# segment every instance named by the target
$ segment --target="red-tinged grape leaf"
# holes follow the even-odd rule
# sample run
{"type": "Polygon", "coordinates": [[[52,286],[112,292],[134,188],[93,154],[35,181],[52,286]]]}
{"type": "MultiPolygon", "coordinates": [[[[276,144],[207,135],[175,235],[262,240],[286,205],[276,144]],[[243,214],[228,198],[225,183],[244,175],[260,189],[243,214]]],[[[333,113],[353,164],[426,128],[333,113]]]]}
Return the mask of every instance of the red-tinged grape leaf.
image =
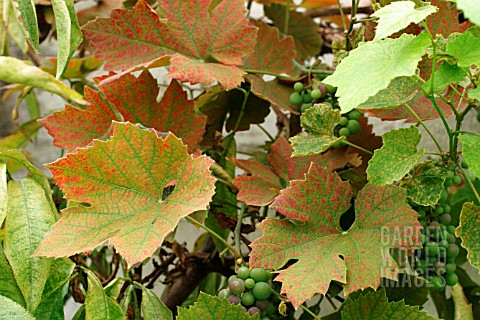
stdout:
{"type": "Polygon", "coordinates": [[[462,245],[468,252],[467,256],[468,260],[471,264],[477,268],[480,268],[479,241],[480,207],[476,206],[473,202],[464,202],[460,215],[460,224],[456,231],[456,236],[462,238],[462,245]]]}
{"type": "MultiPolygon", "coordinates": [[[[296,58],[298,61],[302,61],[308,58],[316,55],[321,51],[322,43],[322,39],[318,31],[318,25],[313,20],[313,19],[299,12],[294,11],[290,11],[289,16],[289,21],[287,34],[292,36],[294,38],[296,54],[296,58]]],[[[285,24],[285,6],[280,4],[273,4],[264,7],[265,15],[272,20],[279,30],[283,31],[285,24]]]]}
{"type": "Polygon", "coordinates": [[[430,4],[438,8],[438,12],[427,18],[426,22],[428,27],[433,35],[438,34],[442,34],[446,39],[451,33],[458,32],[462,32],[466,30],[472,26],[470,22],[466,21],[462,23],[459,22],[458,17],[459,13],[456,7],[455,3],[450,2],[443,0],[430,0],[430,4]]]}
{"type": "Polygon", "coordinates": [[[355,299],[348,298],[342,306],[341,319],[350,320],[377,319],[376,320],[398,319],[407,320],[435,320],[436,318],[429,316],[425,311],[420,311],[419,306],[410,306],[405,304],[405,301],[389,302],[385,290],[383,289],[376,291],[360,293],[355,299]]]}
{"type": "Polygon", "coordinates": [[[294,92],[292,86],[288,86],[283,84],[277,79],[270,81],[264,81],[261,76],[250,74],[245,77],[247,81],[251,84],[251,90],[254,94],[263,99],[268,101],[272,104],[278,107],[283,110],[298,114],[299,112],[297,107],[291,104],[289,99],[291,94],[294,92]]]}
{"type": "Polygon", "coordinates": [[[111,125],[112,119],[116,119],[115,113],[110,105],[95,91],[89,87],[85,87],[85,99],[90,103],[85,110],[83,110],[67,104],[63,111],[55,112],[51,115],[39,120],[40,123],[46,128],[48,132],[54,139],[53,144],[61,148],[72,150],[78,147],[84,146],[90,143],[93,139],[102,137],[111,125]]]}
{"type": "Polygon", "coordinates": [[[100,2],[96,2],[96,5],[83,10],[77,11],[77,18],[81,26],[92,20],[98,17],[108,17],[113,9],[121,8],[124,1],[122,0],[103,0],[100,2]]]}
{"type": "MultiPolygon", "coordinates": [[[[337,6],[337,1],[335,0],[305,0],[303,1],[302,1],[300,6],[306,8],[317,8],[322,7],[337,6]]],[[[287,2],[287,0],[257,0],[255,1],[264,4],[271,4],[275,3],[284,4],[284,6],[287,2]]],[[[292,6],[296,6],[297,5],[293,1],[289,1],[292,6]]]]}
{"type": "Polygon", "coordinates": [[[169,76],[180,81],[208,85],[218,80],[228,91],[240,84],[244,73],[236,65],[242,64],[242,58],[251,53],[255,42],[256,28],[248,25],[245,6],[243,0],[222,1],[210,11],[211,1],[205,0],[184,1],[174,0],[160,0],[158,4],[159,16],[143,1],[138,1],[133,10],[119,9],[113,10],[110,18],[100,18],[86,24],[83,29],[85,37],[93,48],[95,56],[106,61],[105,70],[125,70],[150,65],[153,61],[171,56],[169,76]],[[160,19],[159,14],[164,20],[160,19]]]}
{"type": "Polygon", "coordinates": [[[230,304],[227,299],[220,298],[203,293],[205,292],[200,292],[198,299],[195,303],[188,308],[182,307],[178,307],[178,313],[177,320],[196,320],[200,319],[205,320],[258,320],[261,318],[257,315],[252,316],[247,312],[245,312],[241,305],[230,304]]]}
{"type": "Polygon", "coordinates": [[[252,54],[243,59],[243,67],[251,69],[260,70],[277,74],[293,72],[295,68],[292,62],[295,58],[296,53],[293,38],[289,36],[282,39],[281,40],[279,30],[275,27],[271,27],[264,23],[260,22],[252,22],[258,29],[256,45],[252,54]]]}
{"type": "MultiPolygon", "coordinates": [[[[193,101],[187,100],[187,95],[177,81],[172,81],[160,102],[157,102],[158,90],[157,82],[149,72],[145,71],[137,78],[131,74],[127,74],[100,87],[103,96],[89,88],[85,88],[86,99],[91,103],[86,110],[83,110],[67,105],[64,111],[56,112],[40,121],[54,138],[54,144],[62,148],[72,149],[86,145],[96,138],[102,137],[109,130],[112,120],[117,120],[111,105],[123,116],[124,121],[138,123],[161,132],[172,132],[183,139],[188,146],[190,151],[194,150],[195,146],[202,138],[207,117],[196,115],[193,109],[193,101]]],[[[99,82],[108,77],[107,75],[94,79],[99,82]]]]}
{"type": "Polygon", "coordinates": [[[308,170],[312,162],[325,167],[329,170],[334,170],[343,168],[347,166],[357,166],[361,164],[361,161],[357,154],[344,155],[343,153],[337,150],[332,150],[320,155],[292,158],[293,149],[286,139],[281,137],[271,146],[271,152],[268,156],[268,166],[256,160],[245,160],[231,159],[235,164],[249,174],[236,177],[233,181],[233,184],[238,187],[239,191],[237,195],[238,200],[243,201],[251,205],[263,206],[271,203],[283,188],[287,187],[290,180],[301,179],[308,170]]]}
{"type": "Polygon", "coordinates": [[[355,202],[355,223],[345,232],[340,226],[341,215],[349,209],[352,193],[349,183],[341,180],[338,174],[320,167],[313,163],[304,179],[291,181],[291,186],[282,191],[271,206],[288,219],[266,219],[259,226],[263,235],[252,243],[250,256],[251,266],[279,270],[290,260],[298,260],[287,268],[279,271],[276,280],[282,282],[282,291],[296,308],[316,293],[325,294],[332,279],[344,283],[345,294],[369,287],[376,288],[380,285],[381,277],[397,280],[398,266],[389,253],[391,247],[411,249],[420,245],[420,225],[417,219],[418,215],[406,202],[406,191],[399,187],[391,185],[380,187],[368,184],[359,192],[355,202]]]}
{"type": "Polygon", "coordinates": [[[75,202],[90,203],[90,207],[81,206],[71,207],[63,211],[63,217],[54,226],[35,252],[35,256],[63,257],[91,250],[107,241],[112,244],[131,266],[151,256],[161,244],[166,235],[173,231],[180,219],[196,211],[205,210],[214,193],[214,179],[210,174],[209,168],[213,161],[203,156],[195,157],[188,155],[186,146],[171,133],[164,139],[158,137],[155,131],[140,129],[138,125],[114,122],[113,127],[113,135],[110,140],[104,141],[95,140],[90,147],[78,149],[48,166],[59,186],[65,193],[65,197],[75,202]],[[163,198],[164,187],[175,185],[173,192],[168,197],[163,198]]]}

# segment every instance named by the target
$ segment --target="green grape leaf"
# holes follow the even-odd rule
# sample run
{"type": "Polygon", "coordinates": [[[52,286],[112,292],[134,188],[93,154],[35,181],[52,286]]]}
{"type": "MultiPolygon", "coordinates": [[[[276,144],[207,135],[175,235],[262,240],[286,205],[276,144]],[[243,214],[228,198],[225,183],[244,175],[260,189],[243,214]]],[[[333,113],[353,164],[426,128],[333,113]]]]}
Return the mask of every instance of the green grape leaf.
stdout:
{"type": "Polygon", "coordinates": [[[348,299],[345,301],[341,315],[342,320],[368,319],[387,320],[391,319],[414,320],[433,320],[437,318],[429,316],[426,312],[420,311],[419,306],[407,306],[404,301],[393,302],[389,302],[385,293],[385,290],[379,290],[364,294],[360,293],[355,299],[348,299]]]}
{"type": "MultiPolygon", "coordinates": [[[[292,10],[289,12],[288,29],[287,34],[293,37],[295,43],[296,55],[296,60],[302,61],[316,55],[321,51],[322,43],[322,39],[318,32],[318,25],[313,20],[313,19],[297,11],[292,10]]],[[[285,20],[286,6],[279,4],[272,4],[264,7],[265,15],[272,20],[276,27],[282,32],[285,28],[285,20]]]]}
{"type": "Polygon", "coordinates": [[[188,308],[184,308],[182,307],[178,308],[178,313],[177,320],[196,320],[200,319],[205,320],[216,320],[220,319],[225,320],[256,320],[260,319],[258,315],[251,316],[243,310],[242,306],[230,304],[227,299],[223,299],[200,292],[198,299],[194,304],[188,308]]]}
{"type": "Polygon", "coordinates": [[[50,272],[43,291],[41,301],[35,312],[35,317],[38,319],[63,319],[64,315],[64,298],[68,291],[70,276],[75,268],[75,264],[70,259],[64,258],[53,260],[50,268],[50,272]]]}
{"type": "Polygon", "coordinates": [[[7,210],[7,201],[8,197],[7,192],[7,179],[6,170],[7,168],[5,163],[1,162],[0,163],[0,228],[3,224],[3,222],[5,218],[7,210]]]}
{"type": "Polygon", "coordinates": [[[451,55],[458,59],[457,65],[460,67],[470,67],[471,65],[480,64],[480,52],[477,50],[480,45],[480,37],[475,36],[471,31],[466,31],[452,41],[447,43],[446,52],[451,55]]]}
{"type": "Polygon", "coordinates": [[[57,64],[56,77],[57,79],[61,78],[67,67],[70,59],[77,48],[83,40],[82,34],[77,19],[74,7],[74,0],[51,0],[52,7],[54,12],[55,20],[55,24],[57,32],[58,49],[57,56],[57,64]]]}
{"type": "Polygon", "coordinates": [[[364,110],[378,109],[389,108],[397,107],[413,99],[417,91],[417,85],[411,80],[407,77],[399,77],[392,80],[389,85],[385,89],[381,90],[365,102],[359,105],[357,109],[364,110]]]}
{"type": "Polygon", "coordinates": [[[91,250],[108,240],[131,266],[151,256],[161,244],[166,235],[174,230],[180,219],[196,211],[204,210],[212,198],[215,180],[210,174],[209,169],[213,161],[203,156],[189,156],[185,145],[171,133],[163,140],[152,130],[140,129],[138,125],[114,122],[112,137],[106,141],[95,140],[92,146],[80,149],[46,166],[51,170],[58,185],[65,193],[67,199],[83,203],[90,203],[90,207],[83,206],[69,207],[63,211],[63,217],[57,222],[36,251],[34,256],[62,257],[91,250]],[[167,198],[163,198],[163,190],[169,186],[174,186],[174,190],[167,198]]]}
{"type": "Polygon", "coordinates": [[[480,208],[472,203],[474,202],[467,202],[463,204],[463,206],[460,215],[460,224],[456,230],[456,236],[462,239],[461,245],[468,251],[467,256],[468,261],[474,266],[478,269],[480,266],[480,242],[479,236],[480,214],[480,208]]]}
{"type": "Polygon", "coordinates": [[[388,280],[383,283],[381,287],[385,290],[387,297],[390,302],[395,302],[404,300],[407,305],[416,306],[423,306],[429,299],[429,289],[426,284],[426,280],[412,275],[408,275],[404,273],[400,273],[397,282],[395,282],[388,280]]]}
{"type": "Polygon", "coordinates": [[[2,56],[0,59],[0,81],[13,83],[17,83],[41,89],[57,94],[67,100],[82,104],[88,104],[81,95],[58,80],[50,74],[36,67],[30,65],[25,62],[15,58],[2,56]]]}
{"type": "Polygon", "coordinates": [[[26,306],[24,297],[17,284],[15,277],[8,261],[3,250],[3,246],[0,242],[0,296],[2,296],[10,299],[17,303],[23,307],[26,306]]]}
{"type": "Polygon", "coordinates": [[[141,303],[142,313],[145,320],[153,320],[157,319],[168,320],[174,319],[171,311],[158,297],[154,292],[150,290],[143,286],[141,286],[142,292],[142,301],[141,303]]]}
{"type": "Polygon", "coordinates": [[[406,189],[391,185],[381,187],[368,184],[359,192],[355,202],[355,223],[345,232],[340,225],[340,216],[349,209],[352,193],[349,183],[341,180],[340,176],[316,165],[312,164],[304,180],[292,180],[289,188],[283,190],[271,206],[288,219],[265,219],[259,226],[263,235],[251,244],[250,267],[261,267],[278,270],[292,259],[297,260],[292,265],[279,271],[276,280],[282,282],[282,291],[296,308],[316,293],[325,294],[332,280],[343,282],[346,295],[360,289],[378,287],[382,278],[397,280],[398,266],[389,253],[390,248],[395,247],[409,250],[420,245],[419,240],[421,226],[417,219],[418,215],[406,202],[406,189]]]}
{"type": "Polygon", "coordinates": [[[122,309],[115,300],[107,296],[103,288],[101,283],[90,270],[87,270],[88,287],[87,292],[85,296],[85,320],[95,320],[116,319],[120,320],[126,318],[125,314],[122,309]]]}
{"type": "MultiPolygon", "coordinates": [[[[201,115],[197,115],[193,109],[193,102],[188,99],[180,84],[176,81],[172,81],[159,103],[157,99],[159,90],[157,82],[149,72],[145,71],[137,78],[131,74],[127,74],[117,79],[99,87],[101,92],[96,92],[86,86],[85,91],[85,96],[90,105],[84,110],[67,105],[65,110],[57,112],[40,120],[42,124],[54,138],[54,144],[61,148],[72,149],[88,145],[93,139],[102,137],[110,128],[112,120],[118,120],[112,105],[122,116],[124,120],[141,124],[146,127],[153,128],[161,132],[166,132],[170,131],[181,138],[190,147],[190,151],[194,150],[196,145],[202,138],[207,117],[201,115]]],[[[103,76],[94,79],[99,82],[108,76],[103,76]]]]}
{"type": "Polygon", "coordinates": [[[208,85],[217,80],[227,90],[233,89],[242,82],[244,72],[235,66],[243,63],[242,59],[252,51],[256,36],[256,28],[248,25],[245,6],[243,0],[222,1],[210,11],[211,1],[196,0],[187,2],[178,0],[159,0],[157,9],[158,14],[150,8],[145,1],[138,1],[133,10],[117,9],[112,11],[111,18],[99,18],[83,26],[83,34],[93,48],[94,55],[106,62],[104,68],[108,70],[134,70],[137,66],[150,67],[157,62],[164,65],[170,63],[169,76],[180,81],[208,85]]]}
{"type": "Polygon", "coordinates": [[[5,254],[11,266],[18,285],[25,298],[27,310],[34,313],[41,300],[43,290],[49,274],[51,264],[53,259],[38,257],[31,257],[48,231],[55,221],[55,216],[51,209],[48,199],[46,198],[41,186],[31,178],[25,178],[19,181],[10,181],[8,184],[8,207],[5,222],[5,237],[4,242],[5,254]]]}
{"type": "Polygon", "coordinates": [[[293,151],[292,147],[285,138],[280,138],[271,146],[271,152],[268,156],[268,166],[256,160],[247,160],[231,159],[235,164],[250,175],[237,176],[232,182],[239,190],[237,196],[238,200],[242,201],[250,205],[263,206],[270,204],[275,198],[279,194],[280,190],[288,186],[289,181],[296,179],[301,179],[308,170],[311,162],[313,162],[320,166],[324,166],[331,170],[339,169],[349,165],[354,167],[359,166],[361,162],[356,153],[345,155],[339,150],[331,150],[321,155],[310,156],[306,157],[291,157],[293,151]]]}
{"type": "Polygon", "coordinates": [[[474,88],[468,91],[468,97],[472,99],[480,100],[480,87],[477,86],[477,88],[474,88]]]}
{"type": "Polygon", "coordinates": [[[39,43],[39,32],[36,11],[35,6],[35,2],[32,0],[20,0],[16,3],[18,3],[18,9],[21,15],[21,20],[19,20],[22,26],[26,32],[27,39],[30,45],[36,52],[40,52],[39,43]]]}
{"type": "Polygon", "coordinates": [[[433,164],[431,160],[425,162],[416,164],[410,178],[401,183],[401,186],[407,190],[407,197],[417,204],[424,206],[435,206],[440,198],[442,190],[444,190],[444,181],[447,176],[447,172],[441,168],[433,164]]]}
{"type": "Polygon", "coordinates": [[[374,155],[370,161],[367,170],[368,181],[377,185],[381,185],[390,184],[401,179],[417,162],[424,152],[423,147],[420,151],[416,150],[421,138],[421,135],[416,127],[412,127],[392,130],[384,134],[382,137],[384,144],[381,149],[375,150],[374,155]]]}
{"type": "Polygon", "coordinates": [[[292,62],[295,57],[295,50],[293,38],[288,36],[281,39],[279,31],[276,27],[271,27],[264,23],[253,20],[252,24],[258,28],[257,39],[253,53],[243,59],[243,68],[260,70],[273,73],[288,73],[294,71],[295,69],[292,62]]]}
{"type": "Polygon", "coordinates": [[[374,12],[371,16],[378,18],[376,32],[374,40],[382,39],[392,35],[397,32],[402,30],[407,27],[412,23],[417,24],[433,13],[437,12],[437,8],[429,4],[422,5],[416,8],[416,4],[412,1],[397,1],[389,4],[374,12]]]}
{"type": "MultiPolygon", "coordinates": [[[[448,63],[449,62],[444,61],[440,66],[434,73],[434,90],[438,91],[442,91],[451,83],[456,83],[464,81],[467,73],[465,69],[461,68],[457,65],[453,65],[448,63]]],[[[430,90],[431,84],[431,77],[426,83],[421,86],[426,90],[430,90]]]]}
{"type": "Polygon", "coordinates": [[[11,319],[32,320],[36,320],[29,312],[20,305],[12,300],[6,297],[0,295],[0,305],[2,306],[0,309],[0,319],[11,319]]]}
{"type": "Polygon", "coordinates": [[[4,151],[12,149],[18,149],[25,145],[26,143],[30,142],[30,138],[41,128],[41,126],[36,119],[27,122],[23,124],[19,127],[17,131],[7,136],[0,140],[0,151],[4,151]]]}
{"type": "Polygon", "coordinates": [[[338,87],[336,94],[339,98],[339,101],[342,113],[346,113],[357,107],[368,99],[387,87],[393,79],[403,76],[411,76],[415,74],[417,66],[430,42],[428,35],[422,34],[415,36],[407,34],[403,34],[400,38],[368,42],[351,51],[348,57],[344,58],[337,68],[333,75],[326,78],[323,83],[338,87]],[[360,83],[368,83],[368,86],[363,86],[361,91],[357,89],[360,83]]]}
{"type": "Polygon", "coordinates": [[[323,104],[316,104],[303,113],[300,118],[302,127],[309,132],[307,133],[301,133],[294,137],[290,138],[294,151],[292,154],[293,157],[300,156],[306,156],[318,154],[325,151],[335,143],[335,142],[345,140],[345,137],[335,137],[333,130],[338,123],[340,116],[339,110],[335,110],[330,106],[323,104]]]}
{"type": "Polygon", "coordinates": [[[468,165],[468,170],[474,174],[475,176],[480,178],[480,136],[471,136],[463,135],[458,137],[462,144],[462,153],[468,165]]]}
{"type": "Polygon", "coordinates": [[[472,22],[476,24],[480,24],[480,9],[476,0],[456,0],[458,9],[462,10],[466,18],[467,18],[472,22]]]}

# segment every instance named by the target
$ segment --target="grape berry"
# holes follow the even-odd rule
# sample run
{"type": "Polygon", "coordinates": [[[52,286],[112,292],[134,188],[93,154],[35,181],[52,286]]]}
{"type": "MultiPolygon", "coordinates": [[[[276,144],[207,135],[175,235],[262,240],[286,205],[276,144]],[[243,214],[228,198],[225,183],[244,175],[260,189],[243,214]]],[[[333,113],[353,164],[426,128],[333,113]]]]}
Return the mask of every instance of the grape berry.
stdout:
{"type": "Polygon", "coordinates": [[[218,297],[228,299],[229,302],[236,305],[238,304],[243,306],[245,312],[247,312],[251,315],[257,314],[262,317],[262,320],[278,319],[277,308],[273,303],[275,296],[271,294],[271,284],[272,274],[268,271],[262,268],[254,268],[250,270],[248,267],[243,266],[237,269],[237,274],[232,276],[228,280],[228,288],[225,288],[219,291],[218,297]]]}

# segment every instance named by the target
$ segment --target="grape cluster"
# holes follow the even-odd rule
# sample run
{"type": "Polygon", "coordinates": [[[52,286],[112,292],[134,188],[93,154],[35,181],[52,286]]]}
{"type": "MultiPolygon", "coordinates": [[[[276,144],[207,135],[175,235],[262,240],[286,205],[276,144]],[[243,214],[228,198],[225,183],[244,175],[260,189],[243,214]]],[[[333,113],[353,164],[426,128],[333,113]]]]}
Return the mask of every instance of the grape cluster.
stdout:
{"type": "Polygon", "coordinates": [[[218,296],[221,298],[226,298],[231,304],[241,304],[246,312],[247,312],[251,315],[258,314],[259,316],[263,316],[262,320],[269,320],[278,318],[276,315],[277,309],[274,304],[276,296],[272,294],[270,281],[272,277],[271,273],[262,268],[254,268],[250,270],[247,266],[242,266],[237,270],[237,274],[232,276],[228,280],[228,287],[219,291],[218,296]]]}
{"type": "MultiPolygon", "coordinates": [[[[423,249],[417,251],[414,256],[415,266],[415,270],[424,278],[430,281],[432,289],[442,290],[447,286],[454,286],[458,281],[458,277],[455,272],[456,268],[455,259],[459,252],[459,248],[456,242],[455,231],[456,227],[450,224],[452,219],[450,214],[451,208],[447,201],[448,199],[448,191],[444,189],[437,205],[433,207],[426,207],[420,206],[414,207],[420,216],[419,220],[422,225],[422,241],[423,249]]],[[[443,185],[448,187],[447,182],[443,185]]]]}
{"type": "Polygon", "coordinates": [[[357,110],[354,109],[347,114],[342,116],[340,119],[336,128],[338,130],[338,134],[339,136],[343,136],[347,138],[351,135],[354,134],[359,133],[361,128],[359,121],[362,117],[362,113],[357,110]]]}

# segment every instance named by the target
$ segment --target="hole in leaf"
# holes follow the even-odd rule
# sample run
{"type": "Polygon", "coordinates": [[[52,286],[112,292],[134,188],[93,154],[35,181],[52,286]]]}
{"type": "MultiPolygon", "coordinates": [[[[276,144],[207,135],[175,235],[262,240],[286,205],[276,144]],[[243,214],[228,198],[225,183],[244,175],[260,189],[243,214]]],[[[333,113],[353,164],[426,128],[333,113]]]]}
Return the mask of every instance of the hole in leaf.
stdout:
{"type": "Polygon", "coordinates": [[[355,220],[355,212],[354,205],[354,201],[352,198],[351,203],[351,205],[348,210],[344,213],[342,215],[340,218],[340,227],[341,227],[343,231],[345,231],[349,230],[355,220]]]}
{"type": "Polygon", "coordinates": [[[164,187],[162,194],[162,201],[163,201],[169,197],[173,192],[175,188],[175,185],[166,185],[168,186],[164,187]]]}

